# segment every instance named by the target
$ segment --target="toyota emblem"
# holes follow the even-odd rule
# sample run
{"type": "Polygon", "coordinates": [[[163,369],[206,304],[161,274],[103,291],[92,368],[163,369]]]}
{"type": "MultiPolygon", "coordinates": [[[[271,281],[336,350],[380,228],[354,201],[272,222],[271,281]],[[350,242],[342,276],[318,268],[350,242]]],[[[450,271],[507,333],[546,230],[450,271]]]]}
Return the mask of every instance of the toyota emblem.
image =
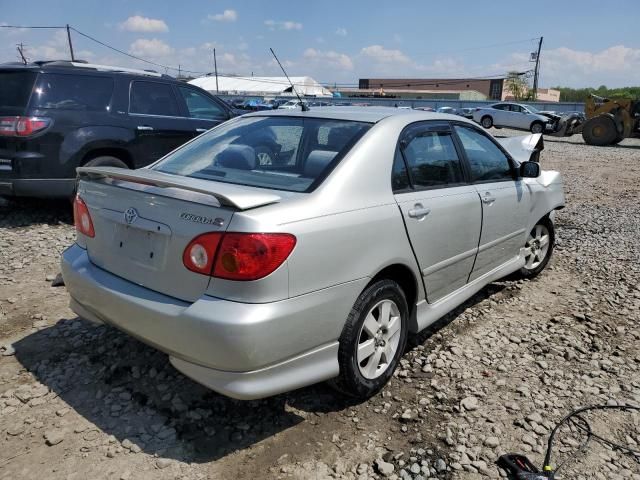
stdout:
{"type": "Polygon", "coordinates": [[[132,207],[129,208],[124,211],[124,218],[127,224],[131,224],[136,221],[138,217],[138,213],[136,209],[132,207]]]}

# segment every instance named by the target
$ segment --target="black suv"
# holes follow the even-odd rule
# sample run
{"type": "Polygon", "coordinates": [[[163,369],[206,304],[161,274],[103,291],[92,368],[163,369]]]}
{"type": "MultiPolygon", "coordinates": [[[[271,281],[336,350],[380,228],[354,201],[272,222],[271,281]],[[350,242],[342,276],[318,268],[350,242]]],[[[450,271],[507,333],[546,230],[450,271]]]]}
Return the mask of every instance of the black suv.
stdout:
{"type": "Polygon", "coordinates": [[[61,61],[0,65],[0,196],[64,197],[72,195],[75,187],[76,166],[112,166],[134,168],[145,166],[197,135],[235,116],[235,112],[220,99],[197,87],[154,72],[61,61]]]}

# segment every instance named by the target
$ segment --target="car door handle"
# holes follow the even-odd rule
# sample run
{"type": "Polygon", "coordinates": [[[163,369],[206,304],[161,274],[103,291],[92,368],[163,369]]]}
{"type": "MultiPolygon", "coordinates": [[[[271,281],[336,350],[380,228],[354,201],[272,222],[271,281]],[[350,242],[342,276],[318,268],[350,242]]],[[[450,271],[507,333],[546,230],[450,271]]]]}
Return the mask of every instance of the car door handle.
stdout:
{"type": "Polygon", "coordinates": [[[154,129],[153,127],[145,125],[140,125],[135,128],[140,131],[153,131],[154,129]]]}
{"type": "Polygon", "coordinates": [[[430,208],[423,207],[421,204],[416,204],[413,208],[408,211],[408,216],[412,218],[417,218],[419,219],[424,217],[430,213],[430,208]]]}
{"type": "Polygon", "coordinates": [[[196,128],[196,132],[201,133],[203,133],[207,131],[207,129],[205,128],[196,128]]]}
{"type": "Polygon", "coordinates": [[[482,198],[482,202],[486,204],[491,204],[495,202],[496,198],[497,197],[492,196],[489,192],[486,192],[482,198]]]}

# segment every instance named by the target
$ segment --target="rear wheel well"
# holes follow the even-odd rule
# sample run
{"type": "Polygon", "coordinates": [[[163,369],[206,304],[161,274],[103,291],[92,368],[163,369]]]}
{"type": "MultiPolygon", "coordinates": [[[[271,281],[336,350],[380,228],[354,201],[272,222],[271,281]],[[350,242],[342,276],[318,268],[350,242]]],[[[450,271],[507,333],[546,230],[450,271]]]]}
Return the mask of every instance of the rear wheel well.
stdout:
{"type": "Polygon", "coordinates": [[[83,158],[80,166],[84,166],[90,161],[96,158],[104,156],[109,156],[117,158],[126,164],[130,168],[134,168],[133,160],[129,152],[123,149],[113,148],[98,148],[89,151],[83,158]]]}
{"type": "Polygon", "coordinates": [[[405,295],[409,307],[410,315],[413,310],[417,301],[418,285],[414,274],[410,268],[402,264],[394,264],[384,268],[373,277],[369,284],[371,284],[384,279],[392,280],[399,284],[405,295]]]}

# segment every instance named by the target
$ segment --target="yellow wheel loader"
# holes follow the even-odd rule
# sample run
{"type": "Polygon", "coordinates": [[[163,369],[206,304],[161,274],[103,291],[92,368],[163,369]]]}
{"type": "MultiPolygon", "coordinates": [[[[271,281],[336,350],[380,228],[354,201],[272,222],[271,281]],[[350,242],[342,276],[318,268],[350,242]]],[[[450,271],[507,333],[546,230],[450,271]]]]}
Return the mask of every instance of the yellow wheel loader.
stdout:
{"type": "MultiPolygon", "coordinates": [[[[587,144],[599,146],[614,145],[626,138],[640,138],[640,101],[629,99],[609,99],[597,96],[592,94],[585,103],[585,113],[586,121],[581,125],[582,137],[587,144]]],[[[579,133],[575,129],[573,133],[579,133]]]]}

